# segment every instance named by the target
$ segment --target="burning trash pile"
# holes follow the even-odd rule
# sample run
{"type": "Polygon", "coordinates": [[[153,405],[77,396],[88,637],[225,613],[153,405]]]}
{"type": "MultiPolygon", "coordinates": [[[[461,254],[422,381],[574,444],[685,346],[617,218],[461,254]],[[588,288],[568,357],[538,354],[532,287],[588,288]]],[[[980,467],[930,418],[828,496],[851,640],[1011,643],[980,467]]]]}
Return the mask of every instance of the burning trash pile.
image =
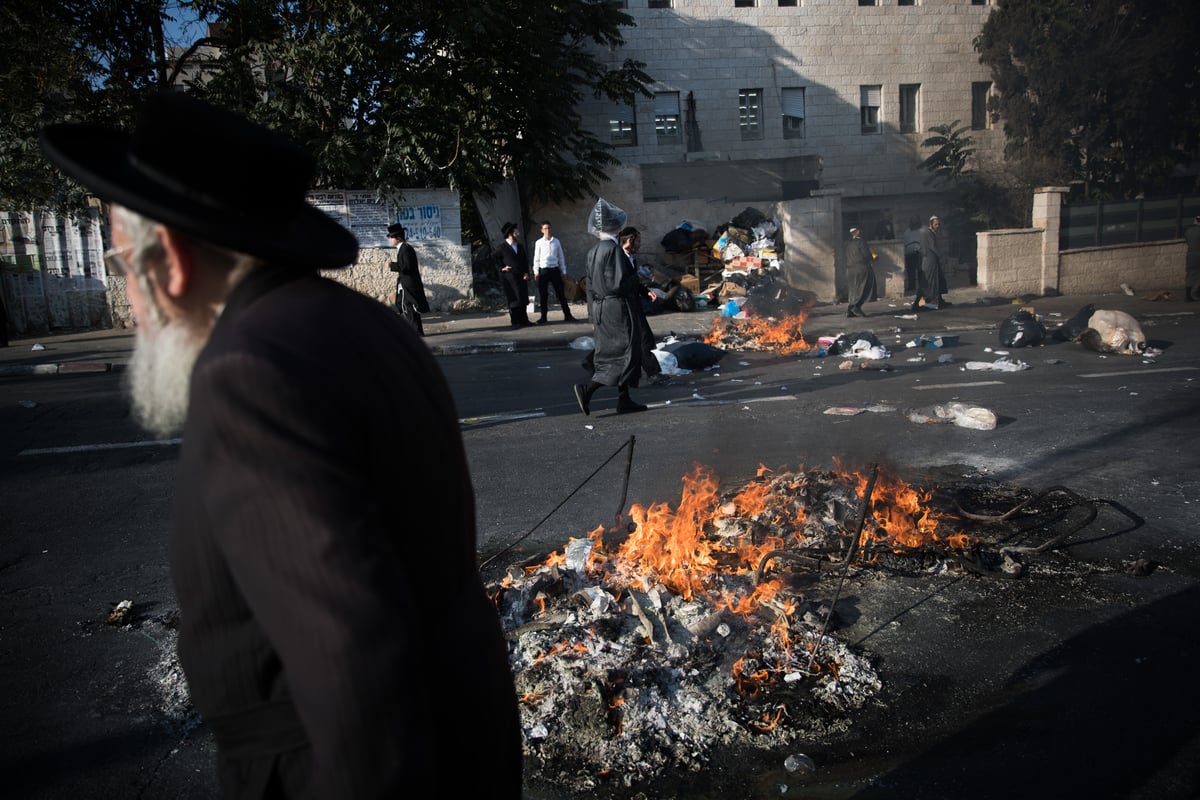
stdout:
{"type": "Polygon", "coordinates": [[[890,553],[948,554],[973,547],[973,538],[951,529],[952,515],[935,510],[929,495],[877,468],[868,478],[842,469],[774,472],[763,466],[755,480],[723,494],[711,469],[697,465],[684,479],[681,500],[674,510],[666,503],[630,507],[628,528],[610,532],[621,541],[608,543],[602,526],[551,555],[510,567],[503,579],[490,587],[509,639],[528,754],[559,782],[575,789],[593,789],[602,778],[631,785],[670,769],[701,770],[717,747],[742,746],[765,748],[846,730],[853,715],[883,688],[870,662],[828,632],[834,627],[832,577],[866,569],[890,553]]]}

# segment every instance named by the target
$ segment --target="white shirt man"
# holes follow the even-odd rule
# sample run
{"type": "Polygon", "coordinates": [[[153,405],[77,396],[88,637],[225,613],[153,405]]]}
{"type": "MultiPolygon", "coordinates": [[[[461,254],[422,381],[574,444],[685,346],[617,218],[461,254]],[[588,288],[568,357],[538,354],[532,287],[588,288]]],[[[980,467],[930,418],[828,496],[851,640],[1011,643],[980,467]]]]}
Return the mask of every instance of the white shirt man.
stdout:
{"type": "Polygon", "coordinates": [[[563,275],[566,269],[564,252],[559,240],[552,235],[550,222],[546,221],[541,224],[542,237],[536,241],[533,264],[538,291],[540,316],[536,324],[545,324],[547,320],[547,303],[550,287],[553,287],[562,309],[565,323],[574,320],[564,293],[563,275]]]}

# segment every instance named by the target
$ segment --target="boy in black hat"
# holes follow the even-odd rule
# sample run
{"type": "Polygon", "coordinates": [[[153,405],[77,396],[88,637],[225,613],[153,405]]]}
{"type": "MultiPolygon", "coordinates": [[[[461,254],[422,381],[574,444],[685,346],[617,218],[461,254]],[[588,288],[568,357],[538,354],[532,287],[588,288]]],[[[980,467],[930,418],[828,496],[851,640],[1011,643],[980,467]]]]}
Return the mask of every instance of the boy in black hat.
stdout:
{"type": "Polygon", "coordinates": [[[224,797],[399,797],[443,781],[444,747],[466,747],[473,769],[455,775],[455,789],[466,796],[521,797],[522,752],[516,699],[501,627],[476,571],[473,493],[452,396],[430,351],[388,307],[319,274],[354,262],[358,246],[348,231],[304,200],[314,163],[291,142],[236,115],[177,92],[150,99],[131,134],[87,125],[55,125],[42,132],[42,150],[63,171],[112,203],[110,273],[125,274],[139,335],[131,369],[133,402],[140,420],[159,435],[183,431],[170,548],[171,572],[180,609],[178,651],[193,702],[215,737],[224,797]],[[442,658],[437,679],[451,690],[428,692],[430,654],[464,652],[471,658],[442,658]],[[450,491],[452,503],[427,502],[450,491]]]}
{"type": "Polygon", "coordinates": [[[421,313],[428,313],[430,309],[426,296],[419,270],[415,249],[406,240],[406,231],[402,224],[394,223],[388,226],[388,237],[391,244],[397,247],[395,260],[389,262],[390,271],[398,273],[397,278],[395,307],[402,317],[411,324],[420,335],[424,336],[421,313]]]}

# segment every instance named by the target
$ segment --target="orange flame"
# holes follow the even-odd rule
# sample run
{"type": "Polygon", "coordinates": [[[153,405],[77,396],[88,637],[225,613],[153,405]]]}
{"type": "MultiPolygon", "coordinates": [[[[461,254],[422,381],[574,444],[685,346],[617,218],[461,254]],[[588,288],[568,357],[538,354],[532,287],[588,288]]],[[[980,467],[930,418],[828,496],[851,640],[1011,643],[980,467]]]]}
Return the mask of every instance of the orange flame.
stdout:
{"type": "Polygon", "coordinates": [[[766,351],[787,355],[809,350],[813,347],[803,337],[803,326],[809,316],[807,310],[781,318],[752,316],[749,311],[744,319],[716,316],[709,331],[704,340],[706,344],[724,349],[766,351]]]}

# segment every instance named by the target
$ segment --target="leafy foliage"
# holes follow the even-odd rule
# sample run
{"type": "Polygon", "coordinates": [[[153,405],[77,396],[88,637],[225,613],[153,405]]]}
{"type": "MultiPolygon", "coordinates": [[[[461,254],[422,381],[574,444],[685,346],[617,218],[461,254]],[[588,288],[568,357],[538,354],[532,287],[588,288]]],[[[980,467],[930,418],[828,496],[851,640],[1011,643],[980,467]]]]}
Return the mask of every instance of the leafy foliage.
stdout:
{"type": "Polygon", "coordinates": [[[968,162],[975,153],[974,140],[964,133],[971,128],[967,125],[961,125],[959,119],[951,123],[934,126],[929,131],[936,135],[926,138],[921,146],[938,148],[933,153],[919,164],[917,168],[931,171],[930,181],[936,183],[946,183],[970,174],[971,170],[968,162]]]}
{"type": "Polygon", "coordinates": [[[1191,0],[1158,0],[1138,3],[1125,0],[1006,0],[992,12],[975,43],[982,63],[991,67],[1008,140],[1006,151],[1010,158],[1040,162],[1044,183],[1083,182],[1086,194],[1102,197],[1125,196],[1166,191],[1173,168],[1195,157],[1200,122],[1200,5],[1191,0]]]}
{"type": "Polygon", "coordinates": [[[20,56],[2,68],[0,88],[9,105],[31,110],[5,122],[0,150],[0,197],[23,204],[45,204],[51,196],[70,203],[81,199],[37,154],[36,133],[46,123],[71,118],[125,125],[148,92],[183,88],[284,132],[318,157],[318,187],[377,187],[381,194],[412,186],[450,186],[466,192],[485,190],[500,179],[517,176],[527,201],[575,199],[586,195],[616,161],[609,145],[582,129],[576,106],[586,93],[623,101],[648,93],[641,63],[602,58],[623,43],[621,29],[633,20],[609,0],[408,0],[191,0],[196,13],[213,23],[210,44],[218,46],[220,57],[203,60],[203,48],[189,55],[199,72],[173,69],[156,58],[166,0],[122,4],[103,0],[68,0],[60,4],[15,0],[14,26],[1,25],[0,44],[18,45],[20,56]],[[30,181],[20,170],[33,171],[40,180],[30,181]]]}

